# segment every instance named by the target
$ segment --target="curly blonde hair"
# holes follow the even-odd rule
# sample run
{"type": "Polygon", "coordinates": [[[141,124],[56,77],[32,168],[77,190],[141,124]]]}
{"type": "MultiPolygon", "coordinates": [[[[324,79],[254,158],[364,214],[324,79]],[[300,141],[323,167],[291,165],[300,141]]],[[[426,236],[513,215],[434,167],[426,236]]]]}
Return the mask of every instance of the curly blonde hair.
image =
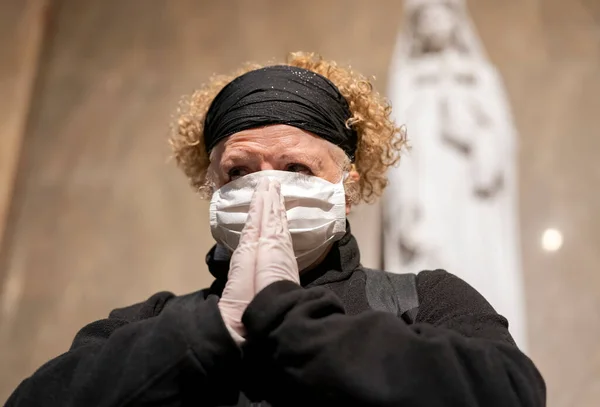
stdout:
{"type": "MultiPolygon", "coordinates": [[[[357,131],[358,141],[355,160],[351,168],[357,171],[360,177],[358,183],[354,188],[352,203],[364,202],[371,203],[382,194],[387,184],[386,172],[389,167],[396,164],[400,158],[401,151],[406,144],[406,135],[404,129],[398,126],[390,119],[391,109],[389,102],[373,89],[371,82],[360,74],[348,69],[340,67],[333,61],[326,61],[316,54],[297,52],[288,54],[285,64],[313,71],[327,78],[336,85],[349,104],[352,116],[346,124],[357,131]]],[[[205,116],[211,103],[221,89],[235,78],[245,73],[263,67],[256,64],[247,64],[232,75],[221,75],[212,77],[208,83],[181,102],[177,120],[173,126],[170,141],[176,162],[190,180],[191,185],[206,199],[212,195],[212,187],[207,180],[210,158],[204,146],[204,138],[203,129],[205,116]]]]}

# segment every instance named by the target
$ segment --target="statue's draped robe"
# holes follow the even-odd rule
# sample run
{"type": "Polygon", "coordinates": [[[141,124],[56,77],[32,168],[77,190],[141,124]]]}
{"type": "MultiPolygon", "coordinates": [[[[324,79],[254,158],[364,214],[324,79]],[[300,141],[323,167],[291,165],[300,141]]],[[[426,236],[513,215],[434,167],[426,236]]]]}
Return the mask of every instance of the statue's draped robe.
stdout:
{"type": "Polygon", "coordinates": [[[418,272],[425,269],[444,268],[464,279],[482,293],[497,310],[509,320],[511,333],[520,347],[526,348],[525,316],[519,246],[516,170],[517,153],[515,129],[501,79],[495,69],[485,58],[470,22],[466,20],[461,26],[467,51],[450,50],[434,54],[413,52],[411,33],[401,34],[390,74],[389,96],[397,123],[406,125],[410,148],[403,156],[398,167],[391,170],[389,177],[390,182],[384,200],[384,269],[394,272],[418,272]]]}

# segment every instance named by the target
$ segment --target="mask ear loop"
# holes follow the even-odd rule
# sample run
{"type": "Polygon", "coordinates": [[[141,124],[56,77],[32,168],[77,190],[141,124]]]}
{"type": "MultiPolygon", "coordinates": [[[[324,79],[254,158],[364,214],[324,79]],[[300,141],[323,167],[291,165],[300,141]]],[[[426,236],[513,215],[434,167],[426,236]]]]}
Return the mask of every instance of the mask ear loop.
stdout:
{"type": "Polygon", "coordinates": [[[340,182],[344,189],[347,201],[349,198],[352,205],[359,203],[358,192],[358,183],[354,181],[350,181],[347,185],[346,180],[347,182],[349,178],[350,172],[357,171],[354,163],[352,163],[349,169],[344,170],[340,182]]]}
{"type": "Polygon", "coordinates": [[[344,184],[348,178],[349,176],[349,171],[343,171],[342,176],[339,182],[340,183],[344,184]]]}
{"type": "Polygon", "coordinates": [[[347,200],[346,187],[345,183],[349,177],[349,171],[344,171],[341,179],[337,185],[339,186],[337,187],[341,187],[341,191],[344,195],[345,202],[347,200]]]}
{"type": "Polygon", "coordinates": [[[342,175],[340,182],[340,183],[344,184],[347,180],[351,171],[356,171],[356,167],[354,162],[353,161],[350,165],[350,168],[346,167],[347,168],[343,170],[342,175]]]}

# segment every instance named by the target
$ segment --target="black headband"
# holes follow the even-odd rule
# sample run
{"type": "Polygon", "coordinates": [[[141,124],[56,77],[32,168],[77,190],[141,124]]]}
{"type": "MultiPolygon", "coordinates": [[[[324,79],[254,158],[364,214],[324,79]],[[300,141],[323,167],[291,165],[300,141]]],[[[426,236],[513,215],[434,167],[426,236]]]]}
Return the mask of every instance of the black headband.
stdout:
{"type": "Polygon", "coordinates": [[[286,124],[312,133],[338,146],[354,161],[358,138],[356,132],[346,126],[346,121],[352,116],[347,102],[338,89],[330,80],[316,73],[302,68],[281,65],[267,67],[249,72],[235,79],[223,88],[213,101],[206,115],[204,126],[204,139],[205,147],[208,153],[222,140],[240,131],[275,124],[286,124]]]}

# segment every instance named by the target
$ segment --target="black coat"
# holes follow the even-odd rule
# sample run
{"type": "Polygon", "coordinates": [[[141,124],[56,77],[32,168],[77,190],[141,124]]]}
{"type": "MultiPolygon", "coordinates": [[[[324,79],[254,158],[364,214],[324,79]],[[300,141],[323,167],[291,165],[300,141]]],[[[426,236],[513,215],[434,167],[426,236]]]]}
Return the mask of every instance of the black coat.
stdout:
{"type": "Polygon", "coordinates": [[[290,282],[276,282],[260,292],[248,307],[243,319],[247,332],[247,340],[241,351],[233,342],[219,313],[217,302],[226,279],[228,260],[217,260],[214,248],[206,259],[216,279],[211,288],[178,297],[166,292],[156,294],[145,302],[113,311],[108,318],[89,324],[77,334],[69,351],[47,363],[19,386],[6,404],[11,407],[130,406],[214,406],[254,405],[297,406],[379,406],[534,407],[545,406],[545,383],[533,363],[515,345],[507,329],[508,324],[477,291],[455,276],[441,270],[421,272],[416,281],[420,304],[415,324],[409,325],[392,314],[370,310],[365,296],[365,274],[360,264],[358,246],[349,232],[334,248],[319,268],[302,275],[302,287],[290,282]]]}

